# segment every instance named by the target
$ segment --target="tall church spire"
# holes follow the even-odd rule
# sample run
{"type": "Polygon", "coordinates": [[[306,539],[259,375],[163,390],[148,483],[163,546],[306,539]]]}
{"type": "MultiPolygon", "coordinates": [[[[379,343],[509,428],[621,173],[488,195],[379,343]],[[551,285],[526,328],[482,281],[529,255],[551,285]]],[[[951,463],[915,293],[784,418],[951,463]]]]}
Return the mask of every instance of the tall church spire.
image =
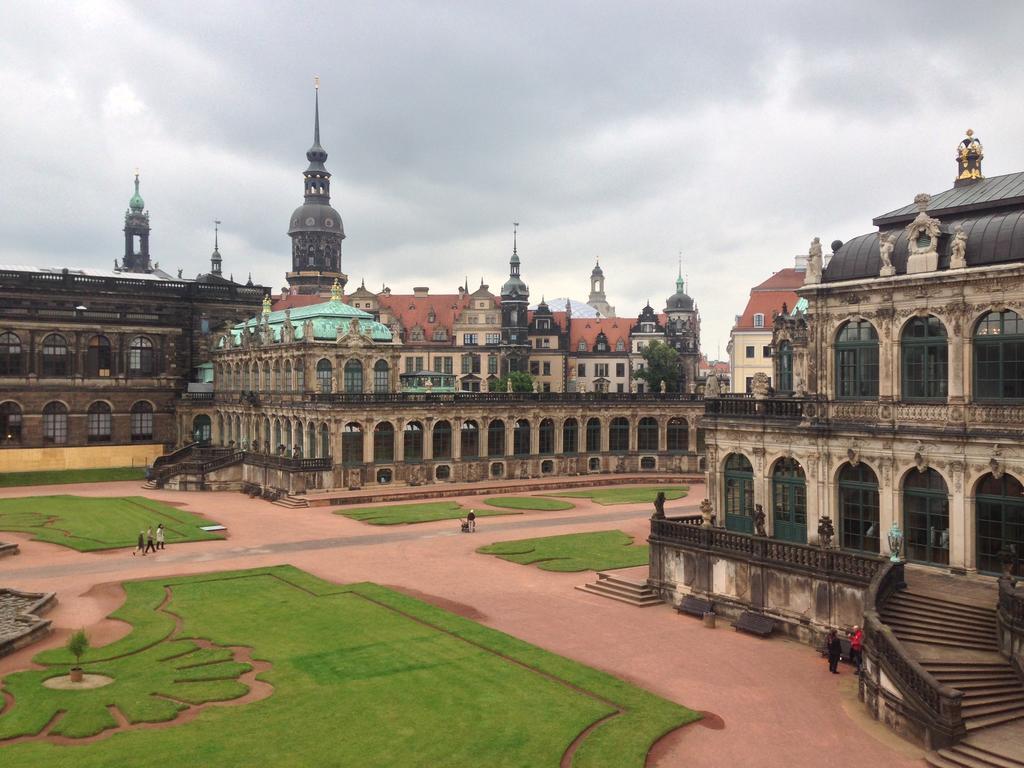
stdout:
{"type": "Polygon", "coordinates": [[[122,265],[123,271],[142,273],[151,271],[149,248],[149,237],[150,233],[149,214],[145,209],[145,204],[139,190],[140,182],[137,168],[134,177],[134,192],[129,201],[129,207],[125,215],[125,224],[123,229],[125,236],[125,247],[122,265]]]}
{"type": "Polygon", "coordinates": [[[220,220],[214,220],[215,228],[215,246],[211,256],[211,274],[220,276],[222,273],[222,258],[219,252],[219,228],[220,220]]]}

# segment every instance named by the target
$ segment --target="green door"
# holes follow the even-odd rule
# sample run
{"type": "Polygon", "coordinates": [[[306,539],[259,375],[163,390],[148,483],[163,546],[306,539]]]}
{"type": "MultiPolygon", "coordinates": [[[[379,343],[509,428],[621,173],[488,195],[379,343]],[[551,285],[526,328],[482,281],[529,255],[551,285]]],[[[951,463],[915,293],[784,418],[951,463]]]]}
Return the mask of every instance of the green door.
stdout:
{"type": "Polygon", "coordinates": [[[754,527],[753,518],[754,512],[753,471],[750,463],[742,454],[731,454],[727,459],[725,466],[724,506],[725,512],[725,525],[728,530],[748,534],[753,533],[754,527]]]}
{"type": "Polygon", "coordinates": [[[782,459],[777,462],[773,471],[772,481],[773,536],[778,539],[803,544],[807,543],[806,517],[806,483],[804,473],[799,463],[792,459],[782,459]]]}

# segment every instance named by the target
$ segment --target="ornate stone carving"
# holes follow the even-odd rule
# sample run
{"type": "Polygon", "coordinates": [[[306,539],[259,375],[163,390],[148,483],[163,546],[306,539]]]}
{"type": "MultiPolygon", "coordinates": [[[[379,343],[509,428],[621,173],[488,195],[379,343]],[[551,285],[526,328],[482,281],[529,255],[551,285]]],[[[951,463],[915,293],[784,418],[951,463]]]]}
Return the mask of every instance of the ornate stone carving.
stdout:
{"type": "Polygon", "coordinates": [[[1002,451],[999,444],[995,444],[992,451],[988,465],[993,477],[997,480],[1001,478],[1005,470],[1002,451]]]}
{"type": "Polygon", "coordinates": [[[770,377],[765,373],[760,371],[755,373],[752,379],[752,392],[755,399],[761,400],[767,399],[771,393],[770,377]]]}
{"type": "Polygon", "coordinates": [[[879,245],[881,262],[881,266],[879,274],[880,277],[887,277],[895,274],[895,268],[892,263],[891,258],[893,250],[895,246],[896,237],[894,233],[890,233],[879,236],[879,245]]]}
{"type": "Polygon", "coordinates": [[[821,243],[819,237],[814,237],[809,249],[807,266],[804,285],[820,284],[822,275],[823,260],[821,243]]]}
{"type": "Polygon", "coordinates": [[[929,468],[929,464],[925,454],[925,448],[924,444],[919,442],[915,448],[914,459],[914,465],[919,473],[923,473],[929,468]]]}
{"type": "Polygon", "coordinates": [[[717,375],[713,370],[707,376],[705,384],[705,390],[704,394],[705,398],[716,398],[720,397],[720,386],[717,375]]]}
{"type": "Polygon", "coordinates": [[[937,249],[939,236],[941,232],[940,222],[927,214],[927,208],[931,200],[930,195],[922,193],[915,196],[914,201],[918,209],[918,213],[916,217],[906,229],[909,253],[907,264],[907,274],[913,274],[936,271],[938,264],[938,256],[937,249]]]}
{"type": "Polygon", "coordinates": [[[967,266],[965,255],[966,253],[967,237],[962,224],[958,223],[955,228],[951,246],[950,269],[961,269],[967,266]]]}
{"type": "Polygon", "coordinates": [[[852,467],[856,467],[860,462],[860,452],[857,444],[853,443],[847,450],[847,458],[852,467]]]}

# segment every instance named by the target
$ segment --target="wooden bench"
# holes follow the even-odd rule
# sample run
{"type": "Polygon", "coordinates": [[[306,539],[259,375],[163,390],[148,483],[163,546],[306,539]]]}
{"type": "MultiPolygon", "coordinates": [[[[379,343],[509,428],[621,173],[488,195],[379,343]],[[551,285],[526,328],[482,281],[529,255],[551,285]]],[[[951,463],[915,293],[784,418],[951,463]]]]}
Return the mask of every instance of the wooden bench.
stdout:
{"type": "Polygon", "coordinates": [[[764,637],[770,636],[775,627],[775,620],[761,614],[750,611],[746,611],[742,613],[734,624],[734,628],[739,631],[740,630],[753,634],[764,637]]]}
{"type": "Polygon", "coordinates": [[[677,609],[678,613],[682,614],[686,614],[702,618],[704,614],[713,612],[713,604],[709,600],[691,595],[687,595],[680,603],[677,609]]]}

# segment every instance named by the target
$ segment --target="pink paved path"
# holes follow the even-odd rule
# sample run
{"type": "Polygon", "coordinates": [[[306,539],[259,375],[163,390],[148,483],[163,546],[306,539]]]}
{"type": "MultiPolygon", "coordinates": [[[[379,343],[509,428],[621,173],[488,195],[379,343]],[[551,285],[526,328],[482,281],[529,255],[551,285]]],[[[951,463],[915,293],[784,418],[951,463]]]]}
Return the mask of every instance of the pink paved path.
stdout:
{"type": "MultiPolygon", "coordinates": [[[[18,589],[57,592],[60,603],[50,615],[57,631],[50,639],[0,660],[0,675],[25,667],[40,648],[62,643],[70,629],[86,626],[100,642],[108,642],[128,630],[122,623],[102,620],[123,598],[113,581],[290,563],[336,583],[367,580],[421,593],[421,597],[542,647],[606,671],[691,708],[710,713],[703,722],[678,731],[657,747],[655,766],[858,767],[884,765],[888,768],[922,767],[921,752],[869,719],[856,701],[855,678],[848,672],[833,677],[812,649],[780,638],[767,641],[736,633],[724,625],[713,631],[664,607],[640,609],[573,589],[594,575],[551,573],[475,553],[475,548],[495,541],[617,528],[643,539],[647,534],[650,505],[601,506],[575,498],[576,510],[481,518],[476,535],[457,534],[457,521],[386,527],[372,526],[333,514],[328,507],[290,510],[234,493],[190,493],[144,490],[135,482],[0,489],[0,498],[57,493],[97,496],[141,495],[177,504],[229,526],[228,540],[177,545],[155,557],[133,558],[128,549],[105,553],[81,553],[1,531],[0,538],[21,544],[22,555],[0,561],[0,584],[18,589]]],[[[668,515],[694,510],[704,491],[695,485],[687,499],[668,503],[668,515]]],[[[466,506],[483,506],[481,496],[462,498],[466,506]]],[[[631,570],[642,578],[645,568],[631,570]]]]}

